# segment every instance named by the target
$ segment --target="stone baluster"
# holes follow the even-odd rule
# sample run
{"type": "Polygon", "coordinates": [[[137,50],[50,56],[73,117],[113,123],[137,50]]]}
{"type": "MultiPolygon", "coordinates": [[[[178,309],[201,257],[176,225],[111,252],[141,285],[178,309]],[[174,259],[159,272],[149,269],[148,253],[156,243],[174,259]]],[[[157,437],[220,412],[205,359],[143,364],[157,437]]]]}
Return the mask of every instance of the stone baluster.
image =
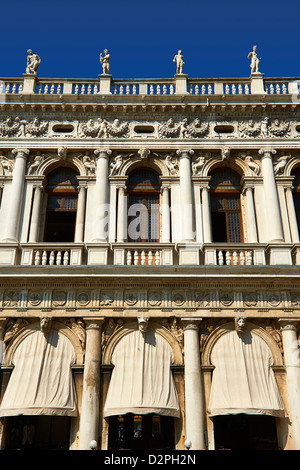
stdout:
{"type": "Polygon", "coordinates": [[[108,237],[108,229],[104,228],[108,226],[109,213],[108,206],[108,189],[109,179],[108,181],[109,173],[109,157],[112,152],[108,149],[97,149],[94,153],[98,156],[97,163],[96,177],[95,198],[95,235],[93,241],[100,243],[106,242],[108,237]]]}
{"type": "Polygon", "coordinates": [[[267,224],[269,231],[269,243],[284,242],[284,235],[279,200],[275,177],[274,173],[272,155],[277,152],[271,148],[264,148],[258,151],[262,156],[262,167],[266,212],[267,224]]]}
{"type": "Polygon", "coordinates": [[[36,184],[34,187],[34,197],[33,202],[31,222],[30,225],[29,242],[34,243],[39,242],[40,225],[41,209],[42,197],[44,189],[43,185],[41,184],[36,184]]]}
{"type": "Polygon", "coordinates": [[[27,149],[17,148],[12,151],[15,156],[15,162],[11,187],[10,194],[10,203],[8,213],[9,215],[6,220],[5,236],[3,241],[10,242],[14,242],[18,241],[18,237],[24,194],[25,174],[26,170],[27,158],[29,154],[29,150],[27,149]]]}
{"type": "Polygon", "coordinates": [[[298,321],[281,320],[281,329],[286,372],[287,391],[290,415],[290,419],[292,424],[292,432],[295,450],[300,450],[300,358],[299,343],[296,326],[298,321]]]}
{"type": "Polygon", "coordinates": [[[200,357],[199,332],[198,325],[201,319],[183,318],[184,343],[185,361],[184,372],[185,394],[185,415],[186,439],[192,441],[191,450],[205,450],[205,442],[204,421],[205,413],[204,396],[200,357]]]}
{"type": "Polygon", "coordinates": [[[84,369],[83,381],[82,404],[80,420],[80,429],[79,450],[90,450],[89,444],[93,440],[98,441],[99,412],[100,408],[100,373],[101,351],[101,332],[104,319],[102,318],[85,318],[84,320],[86,324],[86,345],[84,369]]]}
{"type": "Polygon", "coordinates": [[[194,153],[194,151],[190,149],[186,150],[178,150],[177,153],[180,157],[180,194],[181,208],[182,242],[193,242],[195,239],[195,226],[194,215],[193,192],[192,180],[191,157],[194,153]]]}
{"type": "Polygon", "coordinates": [[[78,198],[77,209],[76,223],[75,234],[74,239],[75,243],[80,243],[84,241],[85,216],[86,208],[86,198],[87,186],[85,185],[80,185],[79,188],[78,198]]]}

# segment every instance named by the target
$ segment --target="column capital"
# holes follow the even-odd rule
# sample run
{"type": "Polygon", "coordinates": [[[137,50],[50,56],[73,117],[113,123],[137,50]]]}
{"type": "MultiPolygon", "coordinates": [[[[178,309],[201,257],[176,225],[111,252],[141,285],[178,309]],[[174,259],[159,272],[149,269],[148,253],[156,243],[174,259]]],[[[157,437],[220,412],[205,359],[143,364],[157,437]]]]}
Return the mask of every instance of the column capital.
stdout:
{"type": "Polygon", "coordinates": [[[272,155],[274,155],[278,152],[272,147],[268,146],[269,147],[260,148],[258,152],[260,156],[261,154],[263,158],[266,157],[272,158],[272,155]]]}
{"type": "Polygon", "coordinates": [[[176,152],[176,154],[180,157],[186,156],[191,157],[194,155],[194,150],[192,149],[178,149],[176,152]]]}
{"type": "Polygon", "coordinates": [[[112,150],[108,148],[99,148],[94,151],[94,152],[98,157],[99,158],[104,158],[108,159],[111,154],[112,154],[112,150]]]}
{"type": "Polygon", "coordinates": [[[105,319],[104,317],[84,317],[83,320],[86,326],[86,330],[97,330],[101,329],[105,319]]]}
{"type": "Polygon", "coordinates": [[[287,330],[293,331],[297,331],[297,327],[299,326],[300,320],[298,319],[278,319],[278,322],[280,326],[280,330],[283,331],[289,331],[287,330]]]}
{"type": "Polygon", "coordinates": [[[181,320],[183,327],[183,331],[188,330],[192,330],[199,331],[199,326],[203,319],[198,317],[197,318],[189,317],[182,317],[181,320]]]}
{"type": "Polygon", "coordinates": [[[25,148],[16,148],[12,150],[13,156],[14,154],[16,158],[19,157],[23,158],[27,158],[30,152],[30,150],[25,148]]]}

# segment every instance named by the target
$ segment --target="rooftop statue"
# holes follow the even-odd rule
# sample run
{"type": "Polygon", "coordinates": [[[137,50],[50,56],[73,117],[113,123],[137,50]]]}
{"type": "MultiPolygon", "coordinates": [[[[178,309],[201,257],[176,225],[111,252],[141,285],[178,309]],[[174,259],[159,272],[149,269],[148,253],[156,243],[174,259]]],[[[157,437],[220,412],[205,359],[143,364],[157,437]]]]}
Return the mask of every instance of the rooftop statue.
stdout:
{"type": "Polygon", "coordinates": [[[257,50],[257,46],[253,46],[253,51],[248,54],[248,59],[251,59],[250,67],[251,69],[251,74],[260,72],[259,71],[258,69],[260,61],[260,60],[257,55],[256,50],[257,50]]]}
{"type": "Polygon", "coordinates": [[[178,54],[176,54],[173,60],[174,63],[175,61],[177,65],[176,74],[182,74],[183,72],[183,66],[184,64],[182,52],[180,49],[178,52],[178,54]]]}
{"type": "Polygon", "coordinates": [[[109,64],[110,58],[110,54],[108,54],[108,50],[106,48],[103,52],[103,53],[104,54],[100,53],[100,63],[102,64],[103,70],[103,75],[108,75],[110,71],[110,62],[109,64]]]}
{"type": "Polygon", "coordinates": [[[36,74],[39,68],[41,61],[40,57],[36,54],[33,53],[31,49],[30,49],[26,52],[28,53],[27,60],[26,74],[31,74],[29,73],[36,74]]]}

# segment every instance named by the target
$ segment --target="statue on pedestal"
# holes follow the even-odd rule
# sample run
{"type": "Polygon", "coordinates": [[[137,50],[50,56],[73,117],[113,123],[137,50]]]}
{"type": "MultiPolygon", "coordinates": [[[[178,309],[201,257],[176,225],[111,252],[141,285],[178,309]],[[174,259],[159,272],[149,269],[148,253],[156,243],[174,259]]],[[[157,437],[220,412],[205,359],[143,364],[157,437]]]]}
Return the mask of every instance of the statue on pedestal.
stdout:
{"type": "Polygon", "coordinates": [[[260,72],[259,71],[258,69],[260,61],[260,60],[257,55],[256,50],[257,50],[257,46],[253,46],[253,51],[248,54],[248,59],[251,59],[250,67],[251,69],[251,74],[260,72]]]}
{"type": "Polygon", "coordinates": [[[183,72],[183,66],[184,64],[182,52],[183,51],[179,50],[177,56],[176,54],[172,62],[176,62],[177,65],[176,74],[182,74],[183,72]]]}
{"type": "Polygon", "coordinates": [[[26,52],[28,53],[27,60],[26,74],[36,74],[40,65],[41,61],[40,57],[36,54],[33,53],[31,49],[30,49],[26,52]]]}
{"type": "Polygon", "coordinates": [[[101,52],[100,55],[100,63],[102,64],[103,70],[103,75],[108,75],[110,71],[110,62],[109,64],[110,58],[110,54],[108,54],[108,50],[106,48],[103,52],[103,54],[101,52]],[[104,54],[104,57],[103,55],[104,54]]]}

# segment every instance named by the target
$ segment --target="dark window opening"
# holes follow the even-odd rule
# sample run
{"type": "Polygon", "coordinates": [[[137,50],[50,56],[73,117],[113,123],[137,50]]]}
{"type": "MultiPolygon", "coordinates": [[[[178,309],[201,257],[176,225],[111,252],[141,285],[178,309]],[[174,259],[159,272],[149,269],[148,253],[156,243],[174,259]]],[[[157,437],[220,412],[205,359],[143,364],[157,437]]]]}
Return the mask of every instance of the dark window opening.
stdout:
{"type": "Polygon", "coordinates": [[[46,190],[48,197],[47,201],[46,220],[44,237],[44,241],[51,242],[73,242],[74,240],[77,205],[77,191],[78,183],[76,173],[73,169],[66,167],[52,171],[47,177],[47,183],[46,190]]]}
{"type": "Polygon", "coordinates": [[[69,450],[70,430],[70,417],[52,416],[31,416],[21,415],[23,416],[9,417],[7,420],[7,436],[6,449],[9,450],[65,450],[69,450]]]}
{"type": "Polygon", "coordinates": [[[278,446],[275,417],[269,416],[262,416],[242,414],[233,415],[217,416],[213,418],[214,426],[215,450],[278,450],[278,446]]]}
{"type": "Polygon", "coordinates": [[[210,193],[211,207],[211,217],[213,242],[224,242],[239,243],[243,241],[242,223],[240,201],[240,176],[234,171],[227,167],[223,167],[212,171],[210,185],[211,189],[210,193]]]}
{"type": "Polygon", "coordinates": [[[293,197],[295,210],[297,222],[298,230],[300,233],[300,169],[296,168],[292,173],[294,177],[293,186],[294,188],[293,193],[293,197]]]}
{"type": "Polygon", "coordinates": [[[115,450],[120,449],[137,450],[174,449],[175,445],[174,424],[174,418],[165,416],[161,416],[153,414],[139,415],[134,415],[130,413],[124,415],[109,417],[108,450],[115,450]]]}
{"type": "Polygon", "coordinates": [[[128,240],[134,242],[158,242],[160,229],[159,222],[159,195],[160,187],[158,174],[152,170],[146,169],[139,169],[131,174],[129,177],[128,189],[129,195],[129,204],[128,213],[129,217],[128,224],[128,240]]]}

